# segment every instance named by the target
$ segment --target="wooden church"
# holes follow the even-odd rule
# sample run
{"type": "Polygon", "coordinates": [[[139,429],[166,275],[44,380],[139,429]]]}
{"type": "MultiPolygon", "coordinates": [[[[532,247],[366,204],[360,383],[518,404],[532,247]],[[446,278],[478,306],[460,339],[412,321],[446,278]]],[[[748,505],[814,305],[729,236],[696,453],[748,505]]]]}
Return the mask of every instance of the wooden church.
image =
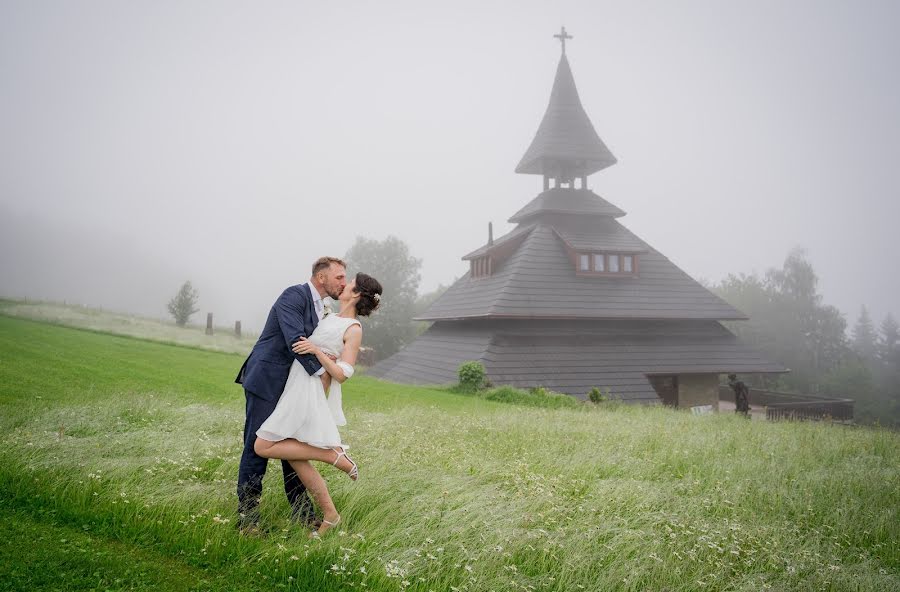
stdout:
{"type": "Polygon", "coordinates": [[[718,321],[746,319],[745,315],[714,295],[619,222],[626,213],[588,188],[587,177],[616,163],[616,159],[600,138],[583,109],[565,52],[565,28],[558,37],[563,47],[547,109],[533,140],[515,172],[543,176],[543,191],[508,219],[517,225],[511,232],[488,243],[462,257],[470,263],[470,271],[440,296],[419,320],[434,321],[430,328],[404,349],[370,369],[369,375],[400,383],[439,384],[456,383],[458,366],[469,359],[482,362],[493,385],[538,386],[584,398],[594,386],[615,398],[637,402],[658,402],[683,407],[719,403],[719,374],[732,373],[783,372],[785,367],[767,360],[741,342],[718,321]]]}

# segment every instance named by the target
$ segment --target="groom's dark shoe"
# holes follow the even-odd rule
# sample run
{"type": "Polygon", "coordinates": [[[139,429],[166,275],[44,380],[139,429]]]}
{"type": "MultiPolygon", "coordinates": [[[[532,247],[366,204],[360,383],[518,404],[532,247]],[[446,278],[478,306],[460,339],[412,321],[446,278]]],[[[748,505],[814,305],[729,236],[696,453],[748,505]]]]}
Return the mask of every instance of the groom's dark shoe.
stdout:
{"type": "Polygon", "coordinates": [[[262,531],[259,525],[259,513],[258,508],[253,508],[248,511],[239,513],[236,525],[241,534],[247,536],[260,536],[262,531]]]}
{"type": "Polygon", "coordinates": [[[263,535],[258,523],[251,523],[238,523],[238,528],[241,535],[248,537],[259,537],[263,535]]]}

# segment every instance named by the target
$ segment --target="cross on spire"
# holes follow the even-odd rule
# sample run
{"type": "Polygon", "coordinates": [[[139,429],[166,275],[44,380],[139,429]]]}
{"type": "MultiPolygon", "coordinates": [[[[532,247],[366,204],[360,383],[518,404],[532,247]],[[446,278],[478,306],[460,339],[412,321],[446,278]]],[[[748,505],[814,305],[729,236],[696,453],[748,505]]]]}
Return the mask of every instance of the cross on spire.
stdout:
{"type": "Polygon", "coordinates": [[[573,37],[567,34],[565,27],[563,26],[560,33],[553,36],[554,38],[558,38],[560,40],[562,48],[562,54],[565,55],[565,43],[567,39],[572,39],[573,37]]]}

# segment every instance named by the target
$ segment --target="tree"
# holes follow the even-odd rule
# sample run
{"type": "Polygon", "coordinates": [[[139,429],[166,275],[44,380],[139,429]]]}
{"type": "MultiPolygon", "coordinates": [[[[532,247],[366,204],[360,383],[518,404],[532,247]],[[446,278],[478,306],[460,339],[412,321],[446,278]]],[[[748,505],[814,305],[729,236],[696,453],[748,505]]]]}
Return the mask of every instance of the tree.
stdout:
{"type": "Polygon", "coordinates": [[[193,288],[190,281],[186,281],[181,287],[178,292],[168,303],[168,310],[173,316],[177,325],[182,327],[186,325],[191,315],[197,312],[196,304],[198,299],[198,294],[197,290],[193,288]]]}
{"type": "Polygon", "coordinates": [[[881,323],[877,346],[879,358],[883,363],[900,365],[900,337],[900,327],[892,315],[889,312],[881,323]]]}
{"type": "Polygon", "coordinates": [[[882,423],[891,424],[896,426],[900,425],[900,327],[894,318],[889,312],[884,319],[880,327],[880,333],[877,345],[879,362],[879,370],[877,378],[878,385],[883,394],[885,405],[889,410],[888,416],[882,423]]]}
{"type": "Polygon", "coordinates": [[[876,341],[877,337],[875,329],[866,307],[862,305],[860,314],[856,323],[853,329],[853,347],[856,352],[865,361],[870,364],[874,363],[876,359],[876,341]]]}
{"type": "Polygon", "coordinates": [[[391,355],[412,340],[416,334],[416,326],[413,320],[420,276],[421,260],[412,256],[407,245],[397,237],[390,236],[380,241],[359,236],[344,257],[351,274],[360,271],[375,277],[382,285],[384,291],[378,308],[371,317],[361,320],[364,324],[364,345],[374,349],[376,359],[382,359],[391,355]]]}
{"type": "Polygon", "coordinates": [[[804,392],[817,392],[822,378],[829,372],[840,366],[848,352],[846,340],[846,321],[835,307],[823,304],[817,291],[818,277],[802,249],[794,249],[787,257],[781,269],[770,269],[762,279],[755,275],[730,275],[713,289],[723,298],[750,316],[750,322],[728,323],[729,327],[742,339],[754,345],[791,369],[791,373],[775,378],[766,378],[760,386],[768,388],[784,388],[804,392]]]}
{"type": "Polygon", "coordinates": [[[861,359],[855,356],[850,356],[841,365],[831,371],[822,378],[822,393],[831,396],[845,398],[850,398],[854,400],[854,418],[857,422],[868,423],[883,419],[885,415],[883,405],[880,401],[873,379],[871,371],[861,359]]]}
{"type": "Polygon", "coordinates": [[[767,275],[767,281],[773,293],[777,311],[777,323],[787,329],[797,332],[800,342],[793,347],[799,347],[806,359],[798,359],[797,369],[803,370],[795,376],[802,389],[817,390],[817,377],[838,367],[847,353],[846,332],[846,322],[838,309],[821,303],[821,296],[817,293],[818,278],[803,249],[795,248],[788,255],[781,270],[770,270],[767,275]]]}

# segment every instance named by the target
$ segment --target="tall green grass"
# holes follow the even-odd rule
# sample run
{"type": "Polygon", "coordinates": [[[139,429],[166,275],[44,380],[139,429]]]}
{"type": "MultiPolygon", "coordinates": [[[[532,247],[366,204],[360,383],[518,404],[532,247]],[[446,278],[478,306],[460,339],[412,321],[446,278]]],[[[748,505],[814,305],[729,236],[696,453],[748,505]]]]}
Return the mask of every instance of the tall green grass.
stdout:
{"type": "MultiPolygon", "coordinates": [[[[235,482],[243,417],[243,394],[231,381],[242,356],[201,351],[0,317],[0,495],[3,535],[22,537],[34,528],[41,553],[26,556],[43,573],[51,571],[71,589],[93,589],[87,571],[112,574],[101,582],[111,589],[334,590],[900,590],[900,520],[900,435],[886,430],[817,424],[749,422],[729,415],[695,416],[656,407],[536,408],[355,377],[344,388],[348,424],[343,432],[362,471],[357,484],[330,466],[322,467],[344,522],[321,541],[309,541],[304,530],[290,522],[275,463],[271,463],[262,508],[266,536],[245,539],[234,530],[235,482]],[[91,538],[83,546],[103,556],[87,569],[73,572],[49,552],[57,546],[36,533],[47,529],[91,538]],[[167,578],[135,577],[150,558],[164,558],[167,578]]],[[[41,587],[17,562],[22,558],[0,546],[0,590],[41,587]]]]}

